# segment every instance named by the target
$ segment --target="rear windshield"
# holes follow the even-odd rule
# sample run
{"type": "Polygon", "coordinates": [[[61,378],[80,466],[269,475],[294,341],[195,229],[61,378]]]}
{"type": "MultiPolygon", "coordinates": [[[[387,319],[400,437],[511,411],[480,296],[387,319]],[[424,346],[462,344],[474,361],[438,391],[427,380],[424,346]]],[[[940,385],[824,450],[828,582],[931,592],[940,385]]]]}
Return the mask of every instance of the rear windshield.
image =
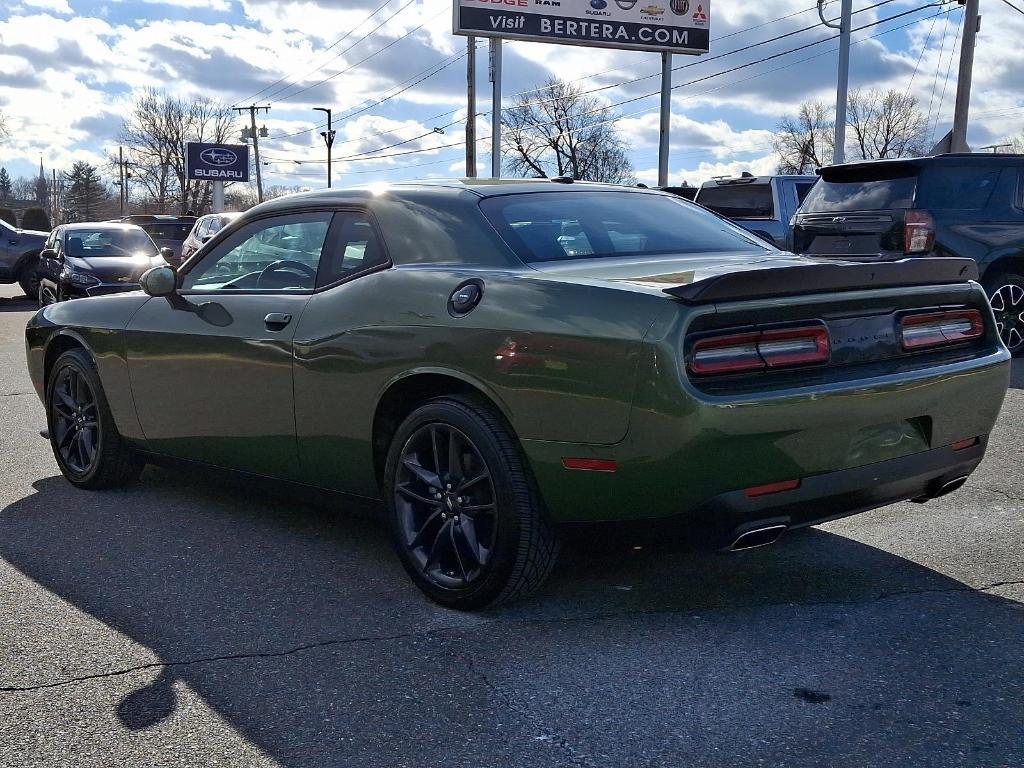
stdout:
{"type": "Polygon", "coordinates": [[[589,258],[716,252],[761,252],[767,249],[743,230],[681,199],[666,195],[592,190],[586,191],[517,194],[488,198],[481,202],[482,212],[525,263],[589,258]]]}
{"type": "Polygon", "coordinates": [[[160,222],[144,223],[139,225],[154,239],[177,241],[183,241],[187,238],[193,227],[195,222],[189,221],[185,222],[160,222]]]}
{"type": "Polygon", "coordinates": [[[75,229],[68,232],[66,242],[66,255],[73,257],[119,257],[143,255],[149,256],[156,255],[157,250],[153,242],[145,232],[133,227],[129,229],[109,229],[95,230],[75,229]]]}
{"type": "Polygon", "coordinates": [[[913,208],[917,179],[917,169],[912,166],[899,166],[895,168],[859,169],[854,172],[848,171],[841,175],[824,175],[809,192],[801,207],[801,212],[866,211],[913,208]]]}
{"type": "Polygon", "coordinates": [[[731,218],[759,218],[766,219],[774,217],[774,205],[771,184],[761,183],[759,184],[733,184],[702,187],[695,198],[698,203],[724,216],[731,218]]]}
{"type": "Polygon", "coordinates": [[[986,206],[1000,177],[1000,168],[968,167],[932,167],[923,172],[917,201],[918,206],[924,208],[970,210],[978,210],[986,206]]]}

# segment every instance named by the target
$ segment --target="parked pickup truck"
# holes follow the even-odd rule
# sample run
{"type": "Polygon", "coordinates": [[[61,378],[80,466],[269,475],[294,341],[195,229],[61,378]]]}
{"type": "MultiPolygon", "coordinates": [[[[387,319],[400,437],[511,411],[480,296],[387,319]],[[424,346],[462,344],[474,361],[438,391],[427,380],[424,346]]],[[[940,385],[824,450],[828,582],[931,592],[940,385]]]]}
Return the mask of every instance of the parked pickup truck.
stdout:
{"type": "Polygon", "coordinates": [[[1024,155],[962,153],[910,159],[867,161],[821,168],[819,181],[794,218],[792,251],[822,259],[874,262],[896,261],[910,257],[954,257],[974,259],[994,312],[997,330],[1006,346],[1016,355],[1024,354],[1024,155]]]}
{"type": "Polygon", "coordinates": [[[703,183],[697,193],[694,201],[730,219],[742,227],[784,250],[791,250],[790,220],[816,181],[817,176],[793,175],[757,176],[745,172],[738,178],[717,178],[703,183]]]}

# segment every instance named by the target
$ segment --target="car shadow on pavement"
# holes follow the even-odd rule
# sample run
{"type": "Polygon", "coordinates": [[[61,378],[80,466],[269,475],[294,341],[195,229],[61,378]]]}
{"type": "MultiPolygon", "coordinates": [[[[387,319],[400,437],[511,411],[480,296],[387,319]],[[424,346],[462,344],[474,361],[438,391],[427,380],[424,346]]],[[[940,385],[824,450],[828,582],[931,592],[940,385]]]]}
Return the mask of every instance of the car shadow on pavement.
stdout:
{"type": "Polygon", "coordinates": [[[35,311],[38,307],[37,302],[25,296],[21,296],[13,298],[0,297],[0,312],[26,312],[35,311]]]}
{"type": "Polygon", "coordinates": [[[1009,386],[1011,388],[1024,389],[1024,358],[1015,358],[1012,364],[1010,381],[1009,386]]]}
{"type": "Polygon", "coordinates": [[[1019,724],[1024,698],[1019,670],[1024,614],[1016,602],[980,592],[908,560],[837,535],[814,529],[793,534],[778,546],[736,555],[635,549],[626,538],[611,546],[576,536],[547,587],[532,599],[484,614],[461,614],[433,606],[411,586],[373,514],[337,514],[333,504],[296,500],[237,479],[149,468],[140,483],[126,490],[101,493],[77,492],[57,476],[37,481],[33,493],[0,511],[0,556],[44,589],[125,637],[124,653],[71,646],[61,658],[5,666],[0,686],[9,690],[76,681],[139,666],[130,644],[148,648],[158,661],[143,660],[151,677],[116,703],[116,716],[127,734],[153,728],[175,713],[175,688],[186,684],[249,741],[285,766],[366,765],[724,765],[1007,765],[1024,763],[1019,724]]]}

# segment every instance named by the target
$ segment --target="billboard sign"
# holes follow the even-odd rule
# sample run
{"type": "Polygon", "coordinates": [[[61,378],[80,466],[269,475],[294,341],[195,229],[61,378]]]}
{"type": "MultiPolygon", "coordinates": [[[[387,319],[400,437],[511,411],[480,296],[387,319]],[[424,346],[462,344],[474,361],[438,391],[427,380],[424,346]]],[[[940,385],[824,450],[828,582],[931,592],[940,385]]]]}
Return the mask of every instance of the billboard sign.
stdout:
{"type": "Polygon", "coordinates": [[[249,182],[249,158],[247,145],[235,145],[189,142],[186,146],[186,178],[209,181],[230,181],[249,182]]]}
{"type": "Polygon", "coordinates": [[[627,49],[703,55],[709,51],[710,0],[454,0],[454,30],[456,34],[627,49]]]}

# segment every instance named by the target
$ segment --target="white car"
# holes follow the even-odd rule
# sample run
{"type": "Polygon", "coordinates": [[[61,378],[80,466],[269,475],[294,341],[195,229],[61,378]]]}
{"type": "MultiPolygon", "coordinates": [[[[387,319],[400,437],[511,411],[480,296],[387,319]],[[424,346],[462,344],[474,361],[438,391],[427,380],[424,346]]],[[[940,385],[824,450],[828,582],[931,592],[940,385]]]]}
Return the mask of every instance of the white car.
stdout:
{"type": "Polygon", "coordinates": [[[213,237],[218,231],[242,214],[236,212],[224,212],[204,215],[197,220],[193,228],[183,243],[181,257],[183,261],[191,257],[202,245],[213,237]]]}

